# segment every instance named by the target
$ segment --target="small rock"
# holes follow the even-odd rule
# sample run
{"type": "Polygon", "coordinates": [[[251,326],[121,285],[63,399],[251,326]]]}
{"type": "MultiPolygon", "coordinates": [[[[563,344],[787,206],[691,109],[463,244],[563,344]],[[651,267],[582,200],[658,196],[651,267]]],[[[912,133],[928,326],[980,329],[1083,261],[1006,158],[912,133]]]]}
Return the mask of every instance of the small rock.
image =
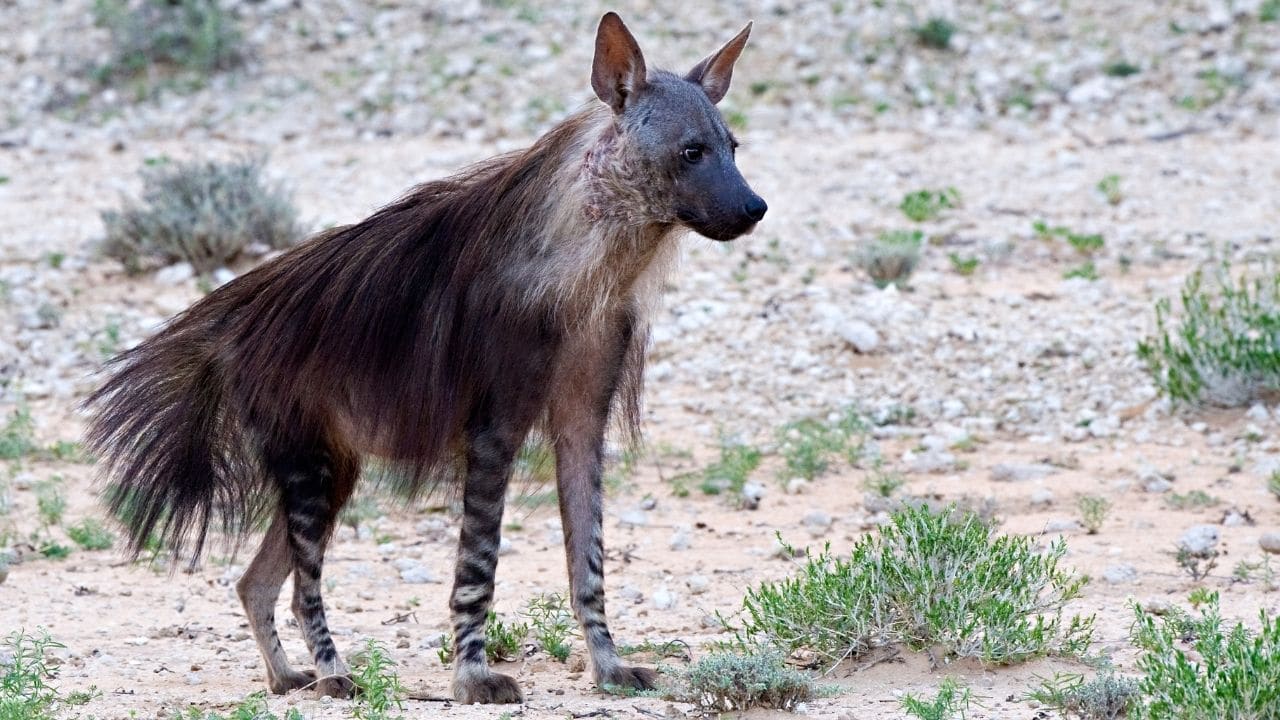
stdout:
{"type": "Polygon", "coordinates": [[[1103,576],[1105,581],[1111,584],[1125,584],[1134,582],[1138,576],[1137,570],[1133,565],[1127,564],[1115,564],[1107,567],[1103,576]]]}
{"type": "Polygon", "coordinates": [[[861,354],[867,354],[872,352],[879,346],[879,336],[875,329],[869,325],[859,320],[848,320],[836,328],[836,332],[857,352],[861,354]]]}
{"type": "Polygon", "coordinates": [[[227,267],[221,267],[212,272],[212,280],[215,286],[221,286],[235,279],[235,273],[227,267]]]}
{"type": "Polygon", "coordinates": [[[654,591],[651,600],[655,608],[659,610],[669,610],[675,607],[677,599],[676,595],[664,586],[663,586],[654,591]]]}
{"type": "Polygon", "coordinates": [[[1265,552],[1271,554],[1280,554],[1280,532],[1270,532],[1262,535],[1259,539],[1259,546],[1265,552]]]}
{"type": "Polygon", "coordinates": [[[515,552],[514,546],[508,538],[504,537],[500,538],[498,556],[504,556],[509,555],[515,552]]]}
{"type": "Polygon", "coordinates": [[[809,482],[803,478],[799,477],[789,479],[785,487],[785,492],[789,495],[798,495],[807,492],[809,482]]]}
{"type": "Polygon", "coordinates": [[[1050,490],[1046,488],[1037,488],[1031,492],[1029,501],[1032,506],[1039,507],[1046,507],[1052,505],[1054,501],[1054,493],[1050,490]]]}
{"type": "Polygon", "coordinates": [[[1183,533],[1179,541],[1179,546],[1193,556],[1206,557],[1213,554],[1220,537],[1220,531],[1217,525],[1197,525],[1189,528],[1183,533]]]}
{"type": "Polygon", "coordinates": [[[691,546],[692,540],[691,533],[687,530],[682,528],[674,531],[669,541],[669,546],[672,551],[681,551],[688,550],[691,546]]]}
{"type": "Polygon", "coordinates": [[[833,524],[833,519],[830,514],[818,509],[813,509],[806,513],[801,521],[804,526],[811,528],[817,528],[825,530],[833,524]]]}
{"type": "Polygon", "coordinates": [[[1067,532],[1074,532],[1081,529],[1079,521],[1068,519],[1060,519],[1058,520],[1052,520],[1046,523],[1045,528],[1045,532],[1051,533],[1056,532],[1060,533],[1067,532]]]}
{"type": "Polygon", "coordinates": [[[1165,479],[1160,477],[1153,477],[1144,481],[1144,490],[1149,493],[1164,493],[1172,490],[1172,483],[1165,479]]]}
{"type": "Polygon", "coordinates": [[[1173,609],[1173,605],[1167,600],[1159,598],[1152,598],[1143,602],[1142,606],[1145,611],[1151,614],[1161,616],[1168,614],[1173,609]]]}
{"type": "Polygon", "coordinates": [[[441,583],[440,579],[424,566],[418,565],[401,570],[400,575],[403,582],[414,584],[418,584],[441,583]]]}
{"type": "Polygon", "coordinates": [[[644,598],[644,594],[639,590],[631,586],[623,586],[618,593],[620,597],[636,604],[643,602],[644,598]]]}
{"type": "Polygon", "coordinates": [[[1057,468],[1051,465],[1040,463],[1001,463],[992,467],[990,473],[991,480],[998,482],[1019,482],[1044,478],[1057,472],[1057,468]]]}
{"type": "Polygon", "coordinates": [[[702,594],[706,592],[709,586],[709,580],[706,576],[700,575],[693,575],[686,579],[686,584],[691,594],[696,595],[702,594]]]}
{"type": "Polygon", "coordinates": [[[751,481],[744,484],[741,492],[742,494],[741,500],[744,508],[753,510],[758,508],[761,501],[765,493],[765,487],[757,482],[751,481]]]}
{"type": "Polygon", "coordinates": [[[423,638],[419,644],[419,649],[434,649],[443,647],[449,635],[442,632],[429,635],[423,638]]]}
{"type": "Polygon", "coordinates": [[[154,277],[155,281],[160,284],[172,286],[180,284],[194,277],[195,273],[192,264],[185,262],[181,262],[164,267],[156,271],[154,277]]]}
{"type": "Polygon", "coordinates": [[[641,500],[640,509],[646,511],[650,511],[656,508],[657,502],[656,498],[651,496],[647,496],[641,500]]]}
{"type": "Polygon", "coordinates": [[[619,518],[619,523],[624,526],[631,527],[641,527],[647,525],[648,519],[643,511],[636,509],[624,512],[619,518]]]}
{"type": "Polygon", "coordinates": [[[188,672],[185,676],[185,684],[193,686],[202,684],[203,680],[199,674],[195,672],[188,672]]]}

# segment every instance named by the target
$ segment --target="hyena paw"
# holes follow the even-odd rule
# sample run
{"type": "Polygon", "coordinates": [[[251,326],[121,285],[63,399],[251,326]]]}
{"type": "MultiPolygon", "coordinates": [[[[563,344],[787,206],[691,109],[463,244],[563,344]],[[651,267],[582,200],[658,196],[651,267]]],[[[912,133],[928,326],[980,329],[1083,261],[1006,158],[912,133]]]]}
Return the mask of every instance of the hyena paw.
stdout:
{"type": "Polygon", "coordinates": [[[352,697],[355,693],[357,688],[354,682],[349,676],[343,675],[325,676],[318,680],[315,685],[317,695],[321,697],[328,696],[338,700],[352,697]]]}
{"type": "Polygon", "coordinates": [[[658,675],[654,670],[648,668],[618,665],[597,677],[597,685],[603,691],[615,694],[625,694],[631,691],[651,690],[656,688],[658,675]]]}
{"type": "Polygon", "coordinates": [[[270,691],[274,694],[285,694],[295,690],[311,686],[315,681],[315,672],[310,670],[304,671],[291,670],[283,676],[269,678],[268,684],[270,691]]]}
{"type": "Polygon", "coordinates": [[[453,693],[456,701],[462,704],[503,704],[523,702],[522,694],[516,681],[508,676],[496,673],[486,673],[486,674],[456,679],[453,688],[453,693]]]}

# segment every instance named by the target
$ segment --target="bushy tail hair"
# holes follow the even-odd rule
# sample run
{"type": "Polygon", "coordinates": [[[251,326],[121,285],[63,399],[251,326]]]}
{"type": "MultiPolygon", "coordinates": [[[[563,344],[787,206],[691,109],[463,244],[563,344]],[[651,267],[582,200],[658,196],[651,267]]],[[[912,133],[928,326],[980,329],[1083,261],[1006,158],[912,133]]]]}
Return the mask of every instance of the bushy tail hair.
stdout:
{"type": "Polygon", "coordinates": [[[243,422],[227,399],[228,380],[213,343],[218,318],[224,309],[213,295],[173,320],[165,330],[113,360],[109,366],[115,372],[84,404],[95,410],[85,437],[89,448],[99,458],[108,481],[105,501],[127,529],[134,557],[159,542],[180,555],[189,552],[191,563],[198,559],[214,516],[218,515],[228,536],[240,536],[264,509],[274,489],[266,486],[258,453],[253,450],[243,422]]]}

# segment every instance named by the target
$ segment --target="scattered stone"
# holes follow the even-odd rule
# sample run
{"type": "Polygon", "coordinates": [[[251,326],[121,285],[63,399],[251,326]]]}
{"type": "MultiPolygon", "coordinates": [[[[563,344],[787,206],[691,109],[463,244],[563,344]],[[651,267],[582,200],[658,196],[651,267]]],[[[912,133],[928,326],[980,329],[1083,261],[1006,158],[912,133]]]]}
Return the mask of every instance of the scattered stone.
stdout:
{"type": "Polygon", "coordinates": [[[400,576],[403,582],[414,584],[433,584],[442,582],[443,581],[423,565],[417,564],[416,565],[400,570],[400,576]]]}
{"type": "Polygon", "coordinates": [[[879,345],[880,339],[876,330],[871,326],[859,320],[847,320],[836,328],[837,334],[857,352],[861,354],[868,354],[875,351],[879,345]]]}
{"type": "Polygon", "coordinates": [[[706,576],[698,574],[690,576],[686,580],[686,584],[691,594],[696,595],[705,593],[709,587],[710,582],[706,576]]]}
{"type": "Polygon", "coordinates": [[[1029,499],[1030,504],[1034,507],[1047,507],[1053,504],[1055,498],[1053,492],[1046,488],[1036,488],[1031,493],[1029,499]]]}
{"type": "Polygon", "coordinates": [[[665,586],[660,586],[652,595],[651,601],[655,608],[659,610],[670,610],[675,607],[678,597],[665,586]]]}
{"type": "Polygon", "coordinates": [[[1142,603],[1143,609],[1150,614],[1161,616],[1166,615],[1174,609],[1173,604],[1167,600],[1160,598],[1150,598],[1142,603]]]}
{"type": "Polygon", "coordinates": [[[1213,554],[1220,537],[1219,527],[1215,525],[1197,525],[1189,528],[1181,535],[1178,546],[1194,556],[1201,557],[1207,557],[1213,554]]]}
{"type": "Polygon", "coordinates": [[[1045,532],[1050,533],[1066,533],[1079,531],[1082,527],[1078,521],[1070,519],[1059,519],[1047,522],[1045,526],[1045,532]]]}
{"type": "Polygon", "coordinates": [[[160,284],[170,286],[178,285],[191,279],[195,274],[193,266],[189,263],[185,262],[179,262],[172,265],[166,266],[156,271],[154,277],[155,281],[160,284]]]}
{"type": "Polygon", "coordinates": [[[650,511],[655,509],[658,501],[652,496],[645,496],[640,503],[640,509],[644,511],[650,511]]]}
{"type": "Polygon", "coordinates": [[[743,508],[752,510],[757,509],[765,494],[765,486],[755,481],[749,481],[744,484],[741,493],[741,500],[743,508]]]}
{"type": "Polygon", "coordinates": [[[648,517],[642,510],[636,509],[625,511],[619,518],[619,524],[624,527],[642,527],[648,524],[648,517]]]}
{"type": "Polygon", "coordinates": [[[795,477],[787,481],[785,488],[785,492],[789,495],[798,495],[807,492],[809,486],[809,482],[803,478],[799,477],[795,477]]]}
{"type": "Polygon", "coordinates": [[[669,541],[669,548],[674,551],[681,551],[688,550],[692,544],[692,535],[688,529],[682,528],[678,528],[673,533],[669,541]]]}
{"type": "Polygon", "coordinates": [[[1271,554],[1280,554],[1280,532],[1269,532],[1262,535],[1259,539],[1259,546],[1265,552],[1271,554]]]}
{"type": "Polygon", "coordinates": [[[1137,568],[1130,564],[1116,564],[1108,566],[1105,570],[1103,576],[1105,581],[1111,584],[1124,584],[1131,583],[1137,580],[1138,576],[1137,568]]]}
{"type": "Polygon", "coordinates": [[[990,473],[991,480],[997,482],[1022,482],[1030,480],[1042,479],[1056,473],[1058,469],[1054,466],[1043,463],[1001,463],[992,467],[990,473]]]}
{"type": "Polygon", "coordinates": [[[448,637],[448,633],[438,632],[439,633],[430,634],[424,637],[419,643],[419,648],[424,650],[435,649],[443,647],[448,637]]]}

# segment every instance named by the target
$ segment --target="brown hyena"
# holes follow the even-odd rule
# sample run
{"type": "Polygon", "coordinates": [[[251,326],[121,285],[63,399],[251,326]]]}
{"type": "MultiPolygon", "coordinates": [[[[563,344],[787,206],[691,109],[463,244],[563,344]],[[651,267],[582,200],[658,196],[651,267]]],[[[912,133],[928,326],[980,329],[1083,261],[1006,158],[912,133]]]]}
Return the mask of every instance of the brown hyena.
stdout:
{"type": "Polygon", "coordinates": [[[114,360],[114,373],[93,396],[89,444],[104,460],[109,505],[127,522],[135,551],[156,536],[196,558],[215,516],[232,537],[268,521],[265,540],[237,586],[276,693],[313,685],[322,694],[345,696],[354,689],[326,625],[320,569],[336,516],[354,490],[364,458],[377,458],[415,489],[453,486],[462,490],[464,512],[451,603],[455,646],[454,696],[461,702],[520,702],[518,684],[486,666],[484,625],[492,600],[504,501],[516,453],[534,428],[553,443],[573,610],[583,630],[598,685],[652,688],[653,671],[621,664],[603,611],[602,444],[611,417],[635,434],[650,306],[684,228],[723,242],[751,231],[767,208],[734,165],[737,142],[714,105],[725,95],[750,26],[683,76],[647,68],[637,42],[612,12],[599,25],[590,83],[602,102],[568,118],[527,149],[484,161],[448,178],[426,183],[359,223],[326,231],[206,296],[147,341],[114,360]],[[293,610],[317,666],[314,673],[291,668],[277,635],[273,612],[283,582],[293,573],[293,610]]]}

